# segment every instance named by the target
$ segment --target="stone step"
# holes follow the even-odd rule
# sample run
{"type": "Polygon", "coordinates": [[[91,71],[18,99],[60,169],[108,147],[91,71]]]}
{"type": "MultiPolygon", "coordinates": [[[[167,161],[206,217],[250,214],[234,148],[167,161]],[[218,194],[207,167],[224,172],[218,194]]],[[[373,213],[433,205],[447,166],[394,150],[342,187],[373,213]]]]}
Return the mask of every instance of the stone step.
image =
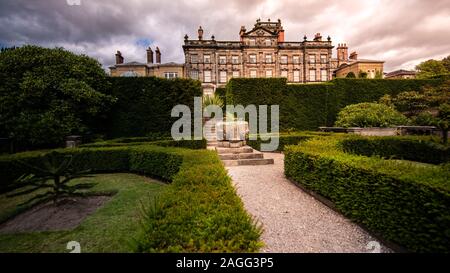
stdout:
{"type": "Polygon", "coordinates": [[[219,156],[221,160],[229,160],[248,159],[263,159],[263,154],[258,152],[253,152],[255,153],[247,153],[229,154],[220,154],[219,156]]]}
{"type": "Polygon", "coordinates": [[[230,154],[247,153],[253,153],[253,149],[251,147],[247,146],[243,147],[237,148],[225,148],[217,147],[216,149],[219,155],[222,154],[230,154]]]}
{"type": "Polygon", "coordinates": [[[234,166],[253,165],[267,165],[274,164],[274,160],[272,159],[241,159],[237,160],[222,160],[223,164],[226,166],[234,166]]]}

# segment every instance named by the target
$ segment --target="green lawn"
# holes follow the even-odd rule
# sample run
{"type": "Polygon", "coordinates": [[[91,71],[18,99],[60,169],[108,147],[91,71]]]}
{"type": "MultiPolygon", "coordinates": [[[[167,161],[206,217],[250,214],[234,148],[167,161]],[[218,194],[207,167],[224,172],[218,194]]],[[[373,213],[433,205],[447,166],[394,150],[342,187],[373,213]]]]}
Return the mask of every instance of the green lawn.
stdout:
{"type": "MultiPolygon", "coordinates": [[[[0,234],[0,252],[69,252],[66,247],[68,241],[78,241],[81,245],[81,252],[130,252],[132,240],[136,235],[138,231],[140,208],[141,201],[147,203],[163,190],[164,184],[145,177],[132,174],[98,174],[88,178],[82,178],[83,181],[99,183],[91,190],[95,192],[118,192],[105,205],[89,216],[76,228],[70,231],[44,232],[38,232],[22,234],[0,234]]],[[[25,197],[8,198],[0,194],[0,221],[17,212],[17,205],[24,201],[25,197]]]]}

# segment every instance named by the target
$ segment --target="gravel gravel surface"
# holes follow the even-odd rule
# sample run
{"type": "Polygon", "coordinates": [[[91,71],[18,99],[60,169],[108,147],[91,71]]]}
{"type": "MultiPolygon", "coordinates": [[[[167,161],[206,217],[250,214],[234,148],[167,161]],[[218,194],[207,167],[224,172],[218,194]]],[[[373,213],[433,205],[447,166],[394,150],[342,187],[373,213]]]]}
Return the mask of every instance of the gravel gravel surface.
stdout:
{"type": "MultiPolygon", "coordinates": [[[[285,178],[283,168],[285,155],[276,153],[265,153],[264,158],[274,158],[275,165],[226,167],[229,173],[247,211],[257,219],[263,226],[264,231],[262,237],[265,245],[260,252],[270,252],[285,253],[289,252],[300,253],[314,252],[314,253],[337,252],[341,253],[348,252],[373,252],[378,250],[370,247],[369,242],[378,241],[357,225],[304,192],[285,178]]],[[[389,249],[380,244],[379,252],[393,252],[389,249]]]]}

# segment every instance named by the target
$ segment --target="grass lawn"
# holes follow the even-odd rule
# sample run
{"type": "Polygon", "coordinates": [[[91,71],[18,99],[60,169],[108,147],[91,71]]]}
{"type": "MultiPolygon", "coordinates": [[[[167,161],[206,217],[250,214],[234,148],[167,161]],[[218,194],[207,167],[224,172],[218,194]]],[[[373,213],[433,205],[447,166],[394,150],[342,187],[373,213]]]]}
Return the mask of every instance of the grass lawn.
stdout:
{"type": "MultiPolygon", "coordinates": [[[[91,191],[96,192],[118,192],[105,205],[89,216],[75,229],[68,231],[44,232],[37,232],[21,234],[0,234],[0,253],[5,252],[71,252],[65,248],[69,241],[76,241],[80,243],[82,252],[130,252],[132,241],[138,231],[140,208],[141,201],[147,203],[163,190],[164,184],[146,177],[132,174],[117,173],[115,174],[98,174],[88,178],[83,178],[79,180],[98,183],[91,191]]],[[[0,194],[0,221],[2,222],[17,211],[17,206],[31,196],[24,196],[9,198],[0,194]]]]}

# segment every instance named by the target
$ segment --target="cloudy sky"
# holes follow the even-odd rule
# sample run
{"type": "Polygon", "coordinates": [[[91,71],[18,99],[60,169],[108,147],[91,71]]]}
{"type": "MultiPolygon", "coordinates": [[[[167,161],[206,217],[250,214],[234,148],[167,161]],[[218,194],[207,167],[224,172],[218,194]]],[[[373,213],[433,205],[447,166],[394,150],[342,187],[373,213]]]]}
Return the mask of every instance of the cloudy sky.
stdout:
{"type": "Polygon", "coordinates": [[[325,37],[330,35],[334,44],[346,42],[351,51],[357,51],[361,58],[386,60],[385,70],[389,71],[400,68],[410,69],[420,62],[431,58],[440,59],[450,54],[450,0],[334,0],[173,0],[169,1],[155,0],[0,0],[0,46],[36,44],[48,47],[61,46],[74,52],[86,54],[98,59],[106,68],[114,63],[114,53],[119,49],[123,54],[126,61],[138,61],[145,62],[145,48],[159,46],[162,52],[163,62],[173,61],[184,62],[182,47],[184,34],[194,37],[200,24],[205,31],[205,36],[210,37],[213,33],[217,40],[237,40],[241,24],[250,29],[258,18],[276,20],[281,18],[286,34],[286,41],[301,41],[305,34],[311,38],[319,31],[325,37]]]}

